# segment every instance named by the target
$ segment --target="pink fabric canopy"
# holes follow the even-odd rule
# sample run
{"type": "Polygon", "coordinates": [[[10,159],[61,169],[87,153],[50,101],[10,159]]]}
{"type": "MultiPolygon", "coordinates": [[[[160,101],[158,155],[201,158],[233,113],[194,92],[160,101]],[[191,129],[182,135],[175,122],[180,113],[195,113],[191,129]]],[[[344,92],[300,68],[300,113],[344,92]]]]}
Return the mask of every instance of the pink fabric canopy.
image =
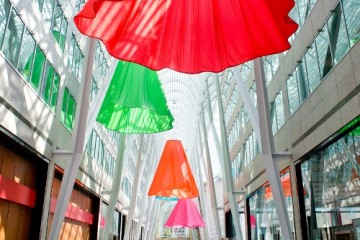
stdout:
{"type": "Polygon", "coordinates": [[[204,222],[199,212],[197,207],[194,202],[193,199],[187,198],[189,199],[179,199],[172,212],[164,226],[167,227],[191,227],[189,228],[203,227],[205,226],[204,222]]]}
{"type": "Polygon", "coordinates": [[[294,0],[189,0],[88,0],[81,11],[75,16],[74,21],[79,30],[84,34],[102,40],[110,54],[119,59],[137,63],[155,70],[170,68],[180,72],[190,73],[209,72],[219,72],[230,66],[235,66],[257,57],[282,52],[290,47],[288,39],[297,28],[297,24],[287,16],[294,5],[294,0]]]}

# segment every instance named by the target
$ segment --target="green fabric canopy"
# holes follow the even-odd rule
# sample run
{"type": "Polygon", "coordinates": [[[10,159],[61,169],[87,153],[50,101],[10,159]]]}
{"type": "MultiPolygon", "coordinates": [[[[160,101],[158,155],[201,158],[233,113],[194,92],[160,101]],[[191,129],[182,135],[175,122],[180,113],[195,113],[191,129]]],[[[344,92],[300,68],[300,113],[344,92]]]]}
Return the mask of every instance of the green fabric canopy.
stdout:
{"type": "Polygon", "coordinates": [[[167,106],[166,100],[163,92],[156,72],[140,65],[133,63],[119,61],[103,103],[97,117],[97,121],[103,124],[106,128],[123,133],[154,133],[172,129],[173,117],[167,106]]]}

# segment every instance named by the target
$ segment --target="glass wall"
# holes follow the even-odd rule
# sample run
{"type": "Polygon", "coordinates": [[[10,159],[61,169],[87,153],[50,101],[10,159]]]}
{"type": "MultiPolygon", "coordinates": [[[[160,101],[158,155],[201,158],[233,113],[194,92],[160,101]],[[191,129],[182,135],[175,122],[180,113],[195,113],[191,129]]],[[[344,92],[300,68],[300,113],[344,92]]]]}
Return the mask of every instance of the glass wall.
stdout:
{"type": "Polygon", "coordinates": [[[297,24],[298,22],[299,27],[295,33],[290,37],[290,41],[292,42],[294,41],[296,36],[300,30],[304,23],[307,17],[315,4],[317,0],[297,0],[294,2],[296,2],[295,6],[292,9],[289,15],[297,24]]]}
{"type": "Polygon", "coordinates": [[[57,0],[35,0],[45,22],[47,26],[51,31],[53,35],[53,36],[59,45],[62,50],[64,50],[66,41],[66,36],[67,32],[68,24],[66,17],[65,17],[63,12],[61,6],[57,0]]]}
{"type": "MultiPolygon", "coordinates": [[[[251,240],[268,240],[277,239],[275,240],[283,239],[280,229],[279,220],[277,212],[274,203],[273,195],[269,184],[265,184],[265,185],[256,191],[252,196],[248,198],[249,216],[249,221],[250,231],[249,235],[251,240]]],[[[295,237],[292,195],[291,188],[290,175],[289,171],[287,171],[281,175],[281,180],[283,189],[288,211],[292,231],[295,237]]]]}
{"type": "Polygon", "coordinates": [[[35,41],[31,33],[24,24],[15,8],[12,5],[9,0],[0,0],[0,49],[7,60],[31,86],[49,107],[54,113],[58,98],[58,94],[60,82],[60,77],[39,46],[35,41]]]}
{"type": "Polygon", "coordinates": [[[301,191],[304,195],[303,200],[305,208],[302,215],[308,229],[308,234],[311,239],[352,239],[353,229],[360,218],[360,180],[359,176],[360,172],[360,127],[359,127],[322,149],[317,151],[300,164],[301,172],[302,185],[301,191]],[[339,235],[344,238],[338,238],[339,235]]]}
{"type": "Polygon", "coordinates": [[[291,116],[305,100],[316,88],[325,77],[344,56],[355,43],[359,41],[360,37],[360,1],[346,0],[341,0],[337,5],[326,22],[320,30],[314,41],[310,45],[308,49],[291,74],[287,82],[287,91],[289,102],[289,112],[291,116]]]}
{"type": "Polygon", "coordinates": [[[273,55],[267,56],[263,58],[263,65],[265,76],[266,85],[268,86],[277,70],[279,66],[279,59],[278,54],[273,55]]]}

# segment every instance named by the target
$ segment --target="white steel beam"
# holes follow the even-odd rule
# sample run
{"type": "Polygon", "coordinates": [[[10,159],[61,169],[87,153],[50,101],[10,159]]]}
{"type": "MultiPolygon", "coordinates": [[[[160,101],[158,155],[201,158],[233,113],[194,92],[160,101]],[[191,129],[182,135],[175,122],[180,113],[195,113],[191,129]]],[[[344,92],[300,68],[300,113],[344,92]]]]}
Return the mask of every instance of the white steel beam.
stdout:
{"type": "Polygon", "coordinates": [[[254,131],[257,139],[260,143],[261,137],[259,123],[259,116],[257,110],[248,90],[248,88],[245,83],[240,74],[240,67],[238,66],[232,68],[234,75],[235,79],[238,81],[237,88],[244,103],[244,106],[247,112],[254,131]]]}
{"type": "Polygon", "coordinates": [[[145,231],[144,239],[150,239],[148,238],[150,235],[151,223],[154,222],[155,203],[156,200],[153,198],[148,198],[150,199],[150,203],[149,204],[150,208],[149,210],[150,214],[148,215],[146,223],[144,233],[145,231]]]}
{"type": "Polygon", "coordinates": [[[79,108],[77,109],[74,127],[74,131],[72,137],[72,146],[74,146],[71,160],[66,162],[66,164],[58,198],[53,220],[49,236],[49,239],[58,239],[65,216],[65,214],[75,181],[76,177],[81,161],[85,145],[85,138],[86,124],[82,124],[86,122],[89,108],[89,99],[92,81],[92,73],[96,43],[96,40],[91,38],[87,38],[85,57],[83,67],[83,71],[80,88],[80,92],[78,100],[79,104],[79,108]]]}
{"type": "MultiPolygon", "coordinates": [[[[137,230],[136,229],[135,239],[139,239],[140,238],[141,226],[143,222],[146,215],[145,213],[144,215],[145,208],[147,204],[148,200],[150,200],[150,197],[145,193],[147,192],[143,192],[143,197],[140,211],[138,212],[140,213],[139,220],[139,224],[137,230]]],[[[150,161],[150,165],[149,163],[148,168],[149,166],[148,170],[145,183],[145,191],[148,191],[149,188],[151,183],[151,178],[152,174],[150,173],[154,172],[155,165],[155,161],[150,161]]],[[[152,153],[148,156],[146,157],[149,159],[154,159],[153,155],[154,155],[155,150],[154,149],[156,148],[152,148],[152,153]]],[[[148,212],[147,216],[147,220],[149,220],[150,215],[148,212]]],[[[144,229],[144,235],[145,233],[145,227],[144,229]]],[[[149,145],[149,143],[146,144],[149,145]]]]}
{"type": "Polygon", "coordinates": [[[263,161],[270,184],[271,189],[273,193],[274,202],[279,220],[282,235],[284,239],[293,239],[287,208],[282,187],[279,173],[278,164],[274,162],[273,155],[275,149],[271,125],[269,115],[269,105],[266,86],[262,60],[261,58],[258,58],[253,61],[254,63],[255,80],[257,93],[258,112],[259,120],[260,120],[259,125],[261,137],[260,144],[261,145],[263,161]]]}
{"type": "MultiPolygon", "coordinates": [[[[209,217],[206,210],[206,199],[204,191],[204,187],[203,184],[204,184],[202,175],[200,167],[200,161],[198,158],[199,145],[201,146],[201,138],[198,145],[196,145],[195,158],[195,169],[197,174],[196,175],[198,178],[198,186],[200,186],[200,198],[201,202],[200,206],[202,211],[201,211],[205,219],[206,224],[205,226],[207,231],[206,232],[207,236],[205,237],[204,235],[204,239],[211,239],[210,238],[211,234],[210,233],[210,227],[211,225],[209,221],[209,217]]],[[[204,233],[202,230],[201,234],[203,235],[204,233]]],[[[200,155],[202,155],[201,153],[200,151],[200,155]]]]}
{"type": "MultiPolygon", "coordinates": [[[[207,176],[211,199],[211,204],[216,227],[218,238],[221,238],[221,230],[219,217],[218,212],[216,208],[217,204],[216,195],[214,184],[214,179],[212,169],[212,165],[210,157],[210,153],[208,139],[205,122],[205,115],[203,110],[202,115],[202,124],[201,124],[203,135],[205,150],[207,165],[207,176]]],[[[203,163],[204,167],[206,165],[204,162],[204,158],[202,158],[203,163]]],[[[201,129],[200,131],[200,138],[201,136],[201,129]]]]}
{"type": "Polygon", "coordinates": [[[45,187],[44,202],[42,216],[41,221],[41,225],[40,240],[45,240],[46,238],[47,231],[48,227],[48,220],[50,208],[51,196],[52,184],[50,184],[53,180],[55,170],[55,166],[54,159],[51,159],[48,165],[47,177],[46,182],[47,183],[45,187]]]}
{"type": "Polygon", "coordinates": [[[89,115],[86,122],[86,129],[85,138],[86,142],[87,142],[89,138],[96,121],[97,116],[101,107],[106,94],[113,76],[118,62],[117,60],[113,60],[113,61],[106,76],[102,86],[99,89],[98,95],[96,99],[92,105],[89,111],[89,115]]]}
{"type": "Polygon", "coordinates": [[[156,223],[158,222],[154,220],[158,218],[159,210],[160,206],[159,201],[155,201],[154,211],[154,215],[151,222],[149,232],[150,230],[150,233],[149,238],[145,238],[148,239],[155,239],[155,233],[156,235],[155,226],[154,228],[155,223],[156,223]]]}
{"type": "Polygon", "coordinates": [[[116,161],[116,166],[114,176],[115,176],[112,183],[112,189],[110,192],[110,196],[108,208],[106,213],[105,222],[105,227],[103,233],[103,237],[102,235],[100,239],[107,240],[112,226],[113,216],[114,218],[113,214],[115,210],[119,194],[122,175],[123,164],[125,148],[126,134],[120,134],[120,136],[116,161]]]}
{"type": "Polygon", "coordinates": [[[144,167],[144,162],[142,158],[143,148],[143,142],[144,136],[142,133],[140,136],[140,141],[137,158],[137,162],[134,177],[134,181],[133,183],[131,197],[130,206],[125,227],[124,239],[129,239],[130,229],[136,207],[140,178],[142,176],[144,167]]]}
{"type": "Polygon", "coordinates": [[[222,146],[224,158],[224,176],[226,189],[228,194],[229,202],[230,207],[235,230],[236,234],[236,239],[242,240],[242,236],[240,222],[240,218],[237,204],[236,199],[233,194],[234,188],[233,180],[231,178],[232,174],[231,172],[230,157],[227,137],[226,134],[226,128],[224,116],[224,111],[222,102],[220,86],[218,74],[214,74],[215,80],[215,85],[217,93],[217,97],[219,110],[220,123],[221,137],[222,146]]]}

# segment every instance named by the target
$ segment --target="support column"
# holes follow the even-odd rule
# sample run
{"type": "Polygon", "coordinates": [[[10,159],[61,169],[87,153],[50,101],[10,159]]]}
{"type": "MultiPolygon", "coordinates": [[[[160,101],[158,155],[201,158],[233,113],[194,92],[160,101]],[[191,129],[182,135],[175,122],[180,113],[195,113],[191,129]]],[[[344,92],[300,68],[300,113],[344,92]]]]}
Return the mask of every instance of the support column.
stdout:
{"type": "MultiPolygon", "coordinates": [[[[140,211],[139,224],[138,228],[136,231],[135,239],[138,240],[140,237],[140,233],[141,225],[146,214],[142,214],[145,212],[145,208],[147,203],[150,198],[147,194],[146,192],[142,193],[144,194],[142,203],[140,211]]],[[[150,173],[154,172],[154,168],[155,164],[154,161],[150,161],[150,166],[147,167],[149,167],[148,172],[146,179],[146,185],[145,190],[147,191],[149,188],[151,183],[151,179],[150,176],[153,176],[150,173]]],[[[154,159],[153,157],[154,153],[154,149],[153,147],[152,154],[150,154],[149,159],[154,159]]],[[[147,220],[149,220],[149,218],[150,214],[147,214],[147,220]]],[[[144,235],[145,233],[145,227],[144,229],[144,235]]],[[[145,239],[147,238],[142,238],[145,239]]]]}
{"type": "Polygon", "coordinates": [[[86,47],[85,60],[83,66],[83,72],[81,82],[79,98],[78,97],[79,107],[76,113],[76,120],[72,137],[72,146],[74,146],[71,159],[67,161],[61,185],[57,203],[51,228],[49,236],[49,239],[58,239],[65,216],[65,214],[75,181],[80,164],[85,144],[85,138],[86,124],[82,124],[86,122],[89,108],[89,99],[92,81],[92,73],[94,58],[96,44],[96,40],[88,37],[86,47]]]}
{"type": "Polygon", "coordinates": [[[45,240],[46,238],[48,224],[48,220],[50,208],[51,197],[51,193],[53,178],[54,178],[55,166],[54,159],[51,159],[49,164],[48,167],[46,183],[44,198],[44,207],[41,220],[41,225],[40,240],[45,240]]]}
{"type": "Polygon", "coordinates": [[[293,239],[290,222],[287,211],[287,207],[284,196],[283,192],[279,173],[278,164],[274,161],[273,157],[274,151],[274,143],[271,125],[270,126],[269,110],[269,106],[264,74],[263,66],[261,57],[254,60],[254,66],[255,78],[257,93],[258,110],[259,114],[259,120],[261,119],[261,125],[259,121],[260,130],[261,136],[260,145],[261,145],[263,161],[272,191],[273,192],[274,202],[279,220],[282,235],[284,239],[293,239]]]}
{"type": "Polygon", "coordinates": [[[224,171],[225,184],[229,200],[229,203],[231,211],[233,221],[236,234],[236,239],[242,240],[242,236],[240,223],[239,218],[240,218],[237,204],[236,199],[233,192],[234,190],[233,181],[231,178],[232,174],[231,173],[231,169],[229,151],[227,138],[226,133],[225,121],[224,116],[224,112],[221,95],[219,80],[218,74],[214,74],[215,79],[215,83],[217,94],[220,120],[221,138],[224,160],[224,166],[223,173],[224,171]]]}
{"type": "MultiPolygon", "coordinates": [[[[205,219],[206,225],[206,230],[207,235],[206,238],[204,237],[204,239],[211,239],[210,238],[211,234],[210,233],[210,228],[211,224],[210,224],[208,215],[206,209],[206,200],[204,192],[203,179],[202,175],[198,158],[198,152],[197,154],[198,148],[199,147],[196,147],[197,151],[194,152],[196,152],[195,163],[195,169],[197,173],[199,186],[200,186],[200,200],[202,211],[201,211],[203,214],[205,219]]],[[[200,234],[204,235],[203,230],[200,234]]],[[[201,137],[200,139],[200,145],[201,143],[201,137]]]]}
{"type": "Polygon", "coordinates": [[[233,71],[235,79],[239,79],[236,81],[238,81],[237,88],[244,103],[244,106],[247,112],[255,134],[258,141],[259,142],[261,142],[261,138],[259,122],[259,116],[257,110],[248,90],[248,88],[245,83],[240,74],[240,71],[239,66],[233,68],[233,71]]]}
{"type": "Polygon", "coordinates": [[[105,219],[105,226],[102,238],[103,240],[107,240],[108,238],[109,233],[112,226],[113,216],[118,198],[119,194],[120,186],[122,175],[123,164],[125,148],[126,135],[124,134],[120,134],[120,136],[116,161],[117,166],[116,166],[114,175],[115,177],[112,184],[112,189],[110,193],[109,205],[107,211],[105,219]]]}
{"type": "MultiPolygon", "coordinates": [[[[208,183],[210,191],[212,209],[215,222],[216,230],[217,230],[218,238],[221,238],[221,230],[219,217],[218,213],[217,206],[216,194],[214,184],[214,179],[212,170],[212,166],[210,156],[209,146],[208,139],[205,122],[205,116],[204,111],[203,109],[202,117],[202,121],[201,128],[203,132],[203,136],[205,148],[207,165],[207,175],[208,183]]],[[[202,159],[204,165],[205,167],[204,159],[202,159]]],[[[200,133],[201,135],[201,130],[200,133]]]]}
{"type": "Polygon", "coordinates": [[[150,228],[150,238],[147,239],[155,239],[155,232],[156,234],[155,228],[154,226],[156,222],[156,221],[154,220],[158,218],[159,210],[159,205],[160,207],[159,201],[155,201],[154,212],[154,216],[151,221],[150,228]]]}
{"type": "Polygon", "coordinates": [[[102,105],[103,101],[105,97],[111,81],[115,71],[118,61],[115,59],[112,63],[106,76],[103,84],[99,90],[98,95],[89,112],[89,115],[86,122],[85,142],[87,142],[96,121],[97,116],[102,105]]]}
{"type": "Polygon", "coordinates": [[[135,210],[137,201],[137,195],[138,191],[139,179],[142,177],[143,171],[144,166],[142,158],[143,142],[144,135],[142,134],[141,133],[140,140],[139,148],[138,152],[136,168],[134,176],[134,181],[132,189],[130,205],[130,208],[128,213],[127,220],[125,227],[124,239],[126,240],[129,239],[130,228],[135,210]]]}
{"type": "Polygon", "coordinates": [[[150,198],[150,202],[151,201],[149,205],[150,205],[150,211],[149,209],[150,214],[148,215],[147,220],[145,227],[145,235],[144,239],[146,240],[147,239],[151,239],[149,238],[148,238],[150,234],[150,226],[154,219],[155,203],[156,200],[154,198],[150,198]]]}

